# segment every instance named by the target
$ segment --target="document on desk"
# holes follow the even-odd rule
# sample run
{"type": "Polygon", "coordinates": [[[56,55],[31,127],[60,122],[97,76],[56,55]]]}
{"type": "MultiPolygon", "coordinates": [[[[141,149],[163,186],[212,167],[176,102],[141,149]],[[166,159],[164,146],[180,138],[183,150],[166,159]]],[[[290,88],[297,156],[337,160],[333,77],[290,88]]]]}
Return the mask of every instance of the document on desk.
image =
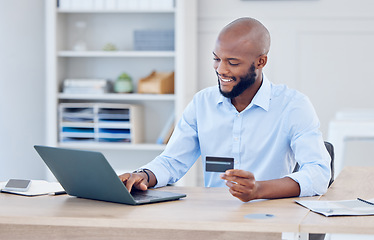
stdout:
{"type": "Polygon", "coordinates": [[[296,204],[297,203],[315,212],[323,215],[328,217],[333,216],[357,216],[374,215],[374,199],[365,200],[358,198],[359,199],[351,200],[330,201],[312,200],[296,200],[296,204]]]}
{"type": "Polygon", "coordinates": [[[31,180],[31,184],[29,189],[25,192],[12,191],[6,190],[3,189],[6,183],[7,182],[0,182],[0,192],[4,193],[8,193],[26,196],[31,196],[50,195],[54,195],[65,194],[65,192],[60,183],[56,182],[49,182],[42,180],[31,180]]]}

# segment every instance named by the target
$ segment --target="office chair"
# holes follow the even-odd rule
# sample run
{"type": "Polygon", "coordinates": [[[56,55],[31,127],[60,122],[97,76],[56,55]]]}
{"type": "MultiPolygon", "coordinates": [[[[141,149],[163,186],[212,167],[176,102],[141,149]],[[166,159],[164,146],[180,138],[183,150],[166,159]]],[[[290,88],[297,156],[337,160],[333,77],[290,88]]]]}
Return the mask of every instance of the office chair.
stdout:
{"type": "Polygon", "coordinates": [[[330,187],[334,180],[334,149],[333,145],[329,142],[326,141],[324,142],[327,149],[330,155],[331,159],[330,167],[331,169],[331,176],[330,181],[328,186],[330,187]]]}
{"type": "MultiPolygon", "coordinates": [[[[330,187],[334,180],[334,149],[333,145],[329,142],[325,141],[324,143],[327,150],[331,158],[330,166],[331,172],[331,176],[328,187],[329,186],[330,187]]],[[[293,172],[297,172],[298,171],[300,166],[299,165],[297,162],[296,165],[293,171],[293,172]]]]}

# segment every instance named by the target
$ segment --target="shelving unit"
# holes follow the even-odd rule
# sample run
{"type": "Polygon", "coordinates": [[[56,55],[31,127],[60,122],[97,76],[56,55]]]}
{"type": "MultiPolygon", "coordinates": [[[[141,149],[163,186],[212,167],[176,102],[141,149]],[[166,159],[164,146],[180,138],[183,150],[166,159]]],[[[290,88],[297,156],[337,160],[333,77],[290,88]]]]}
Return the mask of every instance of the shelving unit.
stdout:
{"type": "MultiPolygon", "coordinates": [[[[170,116],[174,114],[176,120],[180,117],[183,110],[196,91],[196,12],[197,4],[196,0],[175,0],[175,8],[168,10],[139,9],[133,10],[62,10],[58,8],[57,1],[46,1],[46,141],[46,145],[102,151],[107,153],[114,152],[118,155],[118,151],[123,152],[127,159],[138,159],[130,161],[124,161],[122,169],[134,169],[151,160],[149,156],[156,156],[164,149],[164,145],[156,144],[157,138],[170,116]],[[138,143],[122,143],[94,142],[86,143],[60,142],[58,109],[60,104],[67,103],[90,103],[134,104],[142,106],[144,113],[143,122],[144,140],[138,143]],[[137,81],[151,73],[153,70],[164,72],[175,72],[175,94],[140,94],[136,93],[124,94],[113,93],[99,94],[69,94],[63,93],[61,88],[63,80],[69,78],[103,78],[113,81],[124,72],[128,73],[132,78],[135,89],[137,89],[137,81]],[[175,34],[175,51],[133,51],[133,31],[141,29],[173,29],[175,34]],[[75,51],[73,46],[78,36],[83,37],[87,48],[82,51],[75,51]],[[105,51],[101,49],[108,43],[112,43],[117,47],[117,51],[105,51]],[[78,22],[84,22],[84,34],[76,27],[78,22]],[[149,159],[142,159],[144,154],[149,159]]],[[[114,158],[113,161],[123,161],[114,158]]]]}

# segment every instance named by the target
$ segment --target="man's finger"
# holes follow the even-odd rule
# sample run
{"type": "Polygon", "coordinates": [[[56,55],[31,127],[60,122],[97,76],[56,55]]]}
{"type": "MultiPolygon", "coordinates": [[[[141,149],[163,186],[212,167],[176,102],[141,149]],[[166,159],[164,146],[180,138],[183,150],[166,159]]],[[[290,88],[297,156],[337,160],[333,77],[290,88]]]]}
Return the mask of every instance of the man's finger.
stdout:
{"type": "Polygon", "coordinates": [[[128,189],[129,192],[131,192],[131,190],[135,182],[135,179],[133,175],[134,174],[130,174],[130,177],[126,180],[125,184],[127,189],[128,189]]]}
{"type": "Polygon", "coordinates": [[[143,178],[141,175],[137,174],[132,174],[134,175],[134,179],[135,179],[134,185],[136,188],[144,191],[148,189],[147,180],[148,179],[143,178]]]}
{"type": "Polygon", "coordinates": [[[224,175],[229,176],[235,176],[243,178],[254,178],[254,176],[251,172],[239,169],[229,169],[228,171],[227,169],[224,175]]]}
{"type": "Polygon", "coordinates": [[[255,182],[254,178],[246,178],[234,176],[228,176],[222,179],[226,180],[228,182],[232,182],[237,184],[241,186],[245,186],[247,188],[252,188],[254,186],[255,182]]]}
{"type": "Polygon", "coordinates": [[[126,173],[119,176],[119,177],[122,182],[128,181],[126,180],[132,175],[130,173],[126,173]]]}
{"type": "Polygon", "coordinates": [[[239,183],[230,181],[227,181],[226,184],[230,189],[232,189],[237,192],[244,193],[248,191],[249,189],[250,188],[246,185],[243,185],[239,183]]]}

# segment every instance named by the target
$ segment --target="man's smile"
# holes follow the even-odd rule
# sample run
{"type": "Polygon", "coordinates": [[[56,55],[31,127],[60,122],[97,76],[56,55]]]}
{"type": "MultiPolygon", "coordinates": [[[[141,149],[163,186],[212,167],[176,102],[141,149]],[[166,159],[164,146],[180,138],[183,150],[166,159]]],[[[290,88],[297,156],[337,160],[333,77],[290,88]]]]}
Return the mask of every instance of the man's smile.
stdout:
{"type": "Polygon", "coordinates": [[[235,81],[234,78],[231,78],[223,77],[220,75],[218,75],[219,78],[222,82],[227,83],[235,81]]]}

